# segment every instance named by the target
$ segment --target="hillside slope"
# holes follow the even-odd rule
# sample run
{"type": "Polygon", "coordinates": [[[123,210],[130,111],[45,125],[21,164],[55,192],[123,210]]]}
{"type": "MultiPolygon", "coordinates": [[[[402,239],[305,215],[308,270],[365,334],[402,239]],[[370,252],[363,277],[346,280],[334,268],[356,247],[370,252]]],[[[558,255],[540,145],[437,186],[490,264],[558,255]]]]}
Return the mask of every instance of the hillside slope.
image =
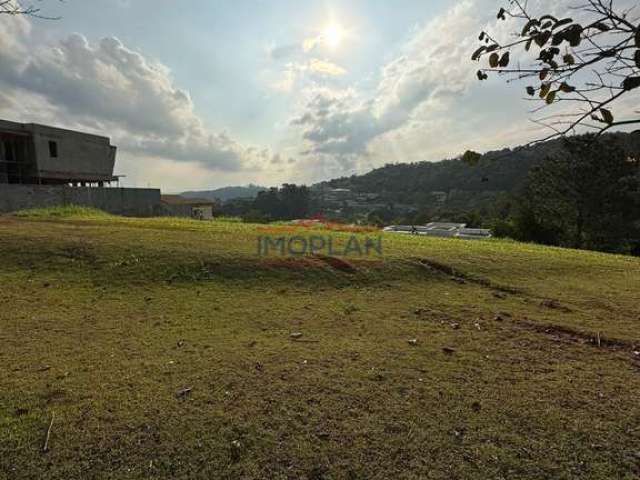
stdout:
{"type": "MultiPolygon", "coordinates": [[[[477,165],[471,166],[459,159],[429,162],[389,164],[365,174],[331,180],[325,184],[334,188],[348,188],[358,192],[369,192],[385,194],[385,198],[409,204],[421,204],[428,193],[434,191],[460,191],[469,193],[468,203],[472,207],[483,192],[513,192],[518,190],[524,183],[531,168],[548,156],[562,151],[562,140],[553,140],[525,148],[507,149],[485,153],[477,165]]],[[[620,133],[610,134],[629,154],[640,155],[640,130],[633,133],[620,133]]]]}
{"type": "MultiPolygon", "coordinates": [[[[322,256],[295,258],[257,256],[256,237],[275,232],[269,226],[162,219],[140,220],[84,215],[66,217],[0,217],[0,365],[0,478],[310,478],[603,478],[636,479],[640,473],[640,408],[636,397],[640,387],[640,259],[496,241],[479,242],[384,235],[382,255],[340,261],[322,256]],[[49,452],[41,451],[50,424],[49,452]]],[[[349,233],[296,231],[332,236],[338,244],[347,241],[349,233]]]]}

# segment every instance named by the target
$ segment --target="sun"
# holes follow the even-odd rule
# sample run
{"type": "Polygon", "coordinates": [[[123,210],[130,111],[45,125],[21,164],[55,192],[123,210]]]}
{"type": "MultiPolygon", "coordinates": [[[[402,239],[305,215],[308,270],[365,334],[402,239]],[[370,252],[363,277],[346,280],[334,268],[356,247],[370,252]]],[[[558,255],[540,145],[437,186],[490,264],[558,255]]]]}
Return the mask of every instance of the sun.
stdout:
{"type": "Polygon", "coordinates": [[[345,30],[340,24],[336,23],[331,23],[324,28],[321,35],[322,42],[331,49],[335,49],[340,46],[343,41],[345,34],[345,30]]]}

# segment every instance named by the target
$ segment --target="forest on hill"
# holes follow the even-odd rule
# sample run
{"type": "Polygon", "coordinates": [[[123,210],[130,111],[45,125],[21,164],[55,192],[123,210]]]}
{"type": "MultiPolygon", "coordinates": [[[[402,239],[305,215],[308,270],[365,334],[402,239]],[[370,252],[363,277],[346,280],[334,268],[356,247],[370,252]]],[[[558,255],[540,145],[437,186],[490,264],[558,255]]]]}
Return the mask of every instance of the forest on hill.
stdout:
{"type": "MultiPolygon", "coordinates": [[[[562,154],[564,140],[557,139],[527,147],[520,147],[489,152],[481,156],[477,164],[470,165],[460,158],[433,162],[425,161],[413,163],[401,163],[389,164],[362,175],[356,175],[331,180],[322,184],[332,188],[347,188],[356,192],[379,193],[387,200],[404,204],[417,205],[429,204],[430,192],[439,191],[448,193],[457,191],[464,192],[468,203],[466,207],[473,208],[478,206],[477,202],[487,193],[516,192],[522,189],[526,183],[531,169],[547,157],[562,154]]],[[[605,135],[623,148],[629,155],[636,156],[640,150],[640,131],[632,133],[618,133],[605,135]]]]}

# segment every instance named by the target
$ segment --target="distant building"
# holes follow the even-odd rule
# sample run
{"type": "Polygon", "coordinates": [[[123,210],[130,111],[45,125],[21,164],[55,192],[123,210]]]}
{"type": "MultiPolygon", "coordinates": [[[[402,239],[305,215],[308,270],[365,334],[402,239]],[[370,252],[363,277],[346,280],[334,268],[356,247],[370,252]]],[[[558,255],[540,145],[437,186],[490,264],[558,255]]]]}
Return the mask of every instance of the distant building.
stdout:
{"type": "Polygon", "coordinates": [[[444,204],[447,200],[448,195],[447,192],[441,191],[431,191],[430,193],[431,197],[435,200],[435,202],[440,204],[444,204]]]}
{"type": "Polygon", "coordinates": [[[189,198],[183,197],[179,195],[161,195],[162,213],[167,216],[185,217],[203,220],[209,220],[213,218],[214,207],[215,203],[207,199],[189,198]]]}
{"type": "Polygon", "coordinates": [[[335,188],[328,191],[324,192],[324,200],[330,203],[343,202],[351,199],[353,195],[352,194],[351,190],[342,188],[335,188]]]}
{"type": "Polygon", "coordinates": [[[456,238],[467,239],[484,239],[491,238],[493,235],[489,229],[483,229],[461,228],[455,235],[456,238]]]}
{"type": "Polygon", "coordinates": [[[396,225],[385,227],[383,231],[392,233],[407,234],[448,238],[475,239],[485,239],[493,237],[489,229],[472,229],[466,228],[466,224],[462,223],[436,222],[432,222],[423,226],[418,226],[396,225]]]}
{"type": "Polygon", "coordinates": [[[93,185],[100,186],[118,179],[113,175],[116,155],[116,147],[111,145],[109,138],[68,130],[31,123],[24,124],[0,120],[0,183],[9,184],[54,185],[93,185]]]}
{"type": "Polygon", "coordinates": [[[376,193],[359,193],[357,194],[356,195],[356,200],[360,202],[369,202],[377,200],[380,198],[380,195],[376,193]]]}
{"type": "Polygon", "coordinates": [[[462,223],[438,222],[429,222],[425,227],[425,233],[430,236],[451,237],[455,236],[458,232],[466,227],[466,224],[462,223]]]}

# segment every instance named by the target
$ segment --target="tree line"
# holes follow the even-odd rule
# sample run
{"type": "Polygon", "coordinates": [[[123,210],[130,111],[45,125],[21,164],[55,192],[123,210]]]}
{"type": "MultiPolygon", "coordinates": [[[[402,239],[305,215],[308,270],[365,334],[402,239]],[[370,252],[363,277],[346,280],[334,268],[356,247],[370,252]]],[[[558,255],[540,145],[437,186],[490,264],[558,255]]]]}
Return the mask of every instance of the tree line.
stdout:
{"type": "Polygon", "coordinates": [[[311,197],[309,188],[303,185],[287,184],[283,184],[280,188],[274,187],[259,192],[254,200],[244,202],[245,211],[240,214],[244,220],[259,223],[274,221],[301,219],[306,218],[310,213],[310,207],[311,197]]]}

